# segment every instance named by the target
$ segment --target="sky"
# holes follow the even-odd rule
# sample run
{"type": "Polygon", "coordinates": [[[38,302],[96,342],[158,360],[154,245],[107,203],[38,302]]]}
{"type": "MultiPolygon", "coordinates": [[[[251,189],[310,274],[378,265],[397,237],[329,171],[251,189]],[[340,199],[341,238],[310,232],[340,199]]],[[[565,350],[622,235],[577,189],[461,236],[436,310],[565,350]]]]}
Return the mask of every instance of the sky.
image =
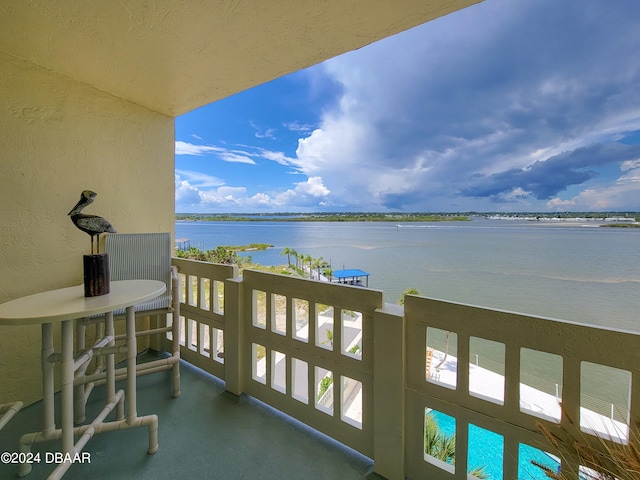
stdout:
{"type": "Polygon", "coordinates": [[[640,211],[640,2],[636,0],[489,0],[348,53],[202,107],[176,119],[176,212],[223,213],[315,212],[525,212],[640,211]]]}

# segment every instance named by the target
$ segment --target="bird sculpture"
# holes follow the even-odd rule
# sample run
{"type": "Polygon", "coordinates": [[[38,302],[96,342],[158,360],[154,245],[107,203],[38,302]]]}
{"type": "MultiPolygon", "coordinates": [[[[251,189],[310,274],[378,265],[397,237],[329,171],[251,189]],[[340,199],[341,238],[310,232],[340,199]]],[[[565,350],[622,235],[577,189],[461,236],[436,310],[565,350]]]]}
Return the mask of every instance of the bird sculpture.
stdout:
{"type": "Polygon", "coordinates": [[[105,219],[99,216],[83,214],[81,212],[85,207],[92,203],[97,195],[94,191],[84,190],[81,194],[80,200],[78,202],[68,214],[76,227],[91,236],[91,253],[94,254],[94,248],[93,237],[98,235],[97,246],[99,252],[99,233],[116,233],[115,228],[105,219]]]}

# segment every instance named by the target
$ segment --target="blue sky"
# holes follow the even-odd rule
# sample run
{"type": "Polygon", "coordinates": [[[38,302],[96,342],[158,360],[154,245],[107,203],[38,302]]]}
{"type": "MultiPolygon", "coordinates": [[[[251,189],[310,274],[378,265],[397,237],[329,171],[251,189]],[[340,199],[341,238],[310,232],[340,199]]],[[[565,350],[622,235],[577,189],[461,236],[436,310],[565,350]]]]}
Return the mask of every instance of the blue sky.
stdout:
{"type": "Polygon", "coordinates": [[[176,212],[231,212],[398,211],[413,212],[500,211],[640,211],[640,3],[636,0],[487,0],[482,3],[192,111],[176,119],[176,212]]]}

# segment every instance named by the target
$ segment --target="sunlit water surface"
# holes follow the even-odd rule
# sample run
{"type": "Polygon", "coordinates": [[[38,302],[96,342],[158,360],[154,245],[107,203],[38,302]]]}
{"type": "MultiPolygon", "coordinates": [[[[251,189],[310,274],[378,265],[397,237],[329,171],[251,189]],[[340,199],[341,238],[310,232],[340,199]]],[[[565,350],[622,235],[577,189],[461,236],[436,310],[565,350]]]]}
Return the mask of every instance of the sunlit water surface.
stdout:
{"type": "Polygon", "coordinates": [[[637,313],[640,305],[640,229],[599,228],[592,223],[521,222],[478,218],[468,222],[395,224],[382,222],[176,222],[176,238],[189,238],[193,246],[206,250],[221,245],[274,244],[270,250],[248,252],[255,262],[267,265],[285,264],[287,260],[281,253],[284,247],[328,261],[333,269],[356,268],[370,272],[369,287],[383,291],[385,302],[396,303],[404,291],[413,287],[428,297],[579,322],[638,331],[637,313]]]}

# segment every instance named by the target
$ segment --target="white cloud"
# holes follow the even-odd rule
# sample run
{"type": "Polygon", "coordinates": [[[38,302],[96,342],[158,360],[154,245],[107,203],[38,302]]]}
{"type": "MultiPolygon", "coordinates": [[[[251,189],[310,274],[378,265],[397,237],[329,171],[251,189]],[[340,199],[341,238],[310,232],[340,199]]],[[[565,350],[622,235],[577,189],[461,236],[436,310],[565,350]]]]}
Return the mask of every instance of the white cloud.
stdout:
{"type": "Polygon", "coordinates": [[[249,198],[248,203],[251,204],[263,206],[269,206],[271,203],[271,197],[268,195],[263,193],[259,193],[249,198]]]}
{"type": "Polygon", "coordinates": [[[219,186],[224,185],[224,181],[219,178],[206,174],[200,172],[183,170],[176,170],[177,178],[183,178],[189,182],[190,184],[194,184],[201,188],[206,187],[215,187],[219,186]]]}
{"type": "Polygon", "coordinates": [[[237,187],[223,186],[216,189],[207,191],[200,192],[202,204],[206,206],[224,206],[233,207],[242,205],[246,196],[246,187],[237,187]]]}
{"type": "Polygon", "coordinates": [[[261,138],[276,139],[275,135],[276,129],[271,128],[273,129],[267,129],[261,132],[256,132],[255,135],[256,138],[261,138]]]}
{"type": "Polygon", "coordinates": [[[299,162],[297,158],[292,158],[280,151],[269,150],[264,148],[248,145],[238,145],[239,148],[222,147],[214,145],[198,145],[176,140],[175,154],[197,156],[212,155],[219,159],[229,163],[240,163],[253,165],[257,165],[256,159],[262,159],[272,161],[282,165],[297,167],[299,162]]]}
{"type": "Polygon", "coordinates": [[[565,210],[586,211],[636,211],[640,210],[640,164],[636,163],[633,167],[629,166],[628,162],[624,162],[625,166],[620,168],[626,173],[619,177],[615,183],[597,187],[585,189],[570,199],[562,200],[558,198],[551,199],[547,204],[549,209],[559,211],[565,210]]]}
{"type": "MultiPolygon", "coordinates": [[[[176,187],[185,198],[193,198],[194,188],[208,207],[287,210],[323,207],[348,210],[411,210],[434,211],[477,210],[640,209],[638,148],[617,142],[640,128],[640,64],[631,45],[640,45],[640,4],[635,0],[576,2],[572,0],[489,0],[308,69],[304,74],[310,86],[333,85],[333,98],[319,107],[322,116],[316,126],[273,119],[289,131],[299,133],[296,155],[249,145],[219,146],[176,142],[176,155],[209,155],[226,162],[265,166],[267,161],[290,167],[289,173],[303,174],[306,180],[280,189],[234,187],[184,174],[176,187]],[[617,177],[610,172],[620,166],[617,177]]],[[[275,130],[250,123],[258,138],[275,138],[275,130]]]]}
{"type": "Polygon", "coordinates": [[[257,163],[246,154],[242,152],[232,151],[226,151],[217,155],[220,159],[226,162],[233,163],[241,163],[253,165],[257,163]]]}
{"type": "Polygon", "coordinates": [[[300,182],[296,183],[294,188],[281,193],[277,194],[273,200],[273,205],[280,207],[287,205],[294,205],[298,207],[311,207],[321,205],[326,205],[326,197],[332,192],[325,186],[321,177],[311,177],[305,182],[300,182]]]}
{"type": "Polygon", "coordinates": [[[251,158],[251,154],[246,152],[213,145],[199,145],[181,141],[175,141],[175,155],[187,155],[196,156],[213,155],[226,162],[233,163],[242,163],[254,165],[257,163],[251,158]]]}
{"type": "MultiPolygon", "coordinates": [[[[515,183],[504,185],[500,196],[485,188],[485,196],[469,196],[480,208],[499,208],[490,202],[505,202],[516,208],[545,208],[547,200],[540,201],[530,196],[531,176],[510,174],[513,169],[526,170],[547,160],[596,144],[608,145],[623,133],[640,128],[640,89],[640,67],[628,45],[640,43],[640,33],[635,25],[640,18],[638,4],[626,0],[612,8],[609,3],[595,1],[586,6],[568,1],[527,1],[490,0],[324,63],[320,68],[343,88],[339,102],[325,110],[318,129],[298,141],[297,164],[300,171],[310,176],[322,176],[334,202],[342,202],[345,207],[368,209],[413,208],[430,210],[458,208],[469,190],[468,184],[497,175],[515,183]]],[[[577,182],[586,182],[592,175],[570,175],[560,171],[562,184],[556,180],[552,187],[560,190],[577,182]]],[[[600,158],[598,166],[619,162],[614,155],[600,158]]],[[[618,193],[619,201],[633,199],[633,195],[618,193]]],[[[554,168],[567,168],[559,161],[553,163],[554,168]]],[[[570,165],[578,174],[581,166],[570,165]]]]}
{"type": "Polygon", "coordinates": [[[308,133],[314,130],[317,126],[309,124],[303,124],[297,121],[292,122],[284,123],[283,122],[283,126],[287,129],[294,132],[304,133],[308,133]]]}
{"type": "Polygon", "coordinates": [[[626,171],[634,169],[640,169],[640,159],[636,159],[638,160],[629,160],[622,162],[621,167],[621,171],[626,171]]]}
{"type": "Polygon", "coordinates": [[[510,192],[504,195],[504,196],[506,200],[521,200],[526,198],[531,195],[531,192],[528,192],[523,189],[519,187],[517,187],[510,192]]]}
{"type": "Polygon", "coordinates": [[[297,161],[296,159],[288,157],[282,152],[277,151],[265,150],[267,149],[258,148],[259,153],[262,158],[272,161],[274,161],[279,164],[287,166],[296,165],[297,161]]]}
{"type": "Polygon", "coordinates": [[[305,182],[300,182],[296,184],[295,193],[302,195],[308,195],[314,197],[323,197],[329,195],[330,191],[324,184],[321,177],[311,177],[305,182]]]}
{"type": "Polygon", "coordinates": [[[176,211],[180,212],[197,211],[269,211],[287,206],[296,209],[310,209],[326,204],[326,198],[330,193],[329,189],[324,185],[320,177],[309,178],[305,181],[296,183],[294,188],[271,194],[264,192],[259,192],[250,196],[246,187],[241,186],[215,185],[210,181],[206,183],[200,175],[182,171],[176,177],[176,211]],[[192,184],[201,181],[199,185],[192,184]]]}
{"type": "Polygon", "coordinates": [[[208,154],[221,152],[225,150],[217,146],[205,145],[197,145],[182,141],[175,141],[175,155],[189,155],[200,156],[208,154]]]}
{"type": "Polygon", "coordinates": [[[187,208],[187,210],[176,209],[179,211],[189,211],[188,208],[200,205],[200,197],[198,189],[190,185],[187,180],[182,180],[176,175],[175,198],[176,206],[180,205],[183,208],[187,208]]]}
{"type": "Polygon", "coordinates": [[[275,139],[275,135],[276,129],[274,128],[264,128],[251,121],[250,126],[255,130],[254,134],[256,138],[260,138],[275,139]]]}
{"type": "MultiPolygon", "coordinates": [[[[576,205],[576,200],[573,199],[569,200],[565,200],[558,198],[553,198],[547,202],[547,206],[549,210],[556,211],[565,211],[574,210],[576,205]]],[[[593,210],[591,209],[584,209],[587,210],[593,210]]]]}

